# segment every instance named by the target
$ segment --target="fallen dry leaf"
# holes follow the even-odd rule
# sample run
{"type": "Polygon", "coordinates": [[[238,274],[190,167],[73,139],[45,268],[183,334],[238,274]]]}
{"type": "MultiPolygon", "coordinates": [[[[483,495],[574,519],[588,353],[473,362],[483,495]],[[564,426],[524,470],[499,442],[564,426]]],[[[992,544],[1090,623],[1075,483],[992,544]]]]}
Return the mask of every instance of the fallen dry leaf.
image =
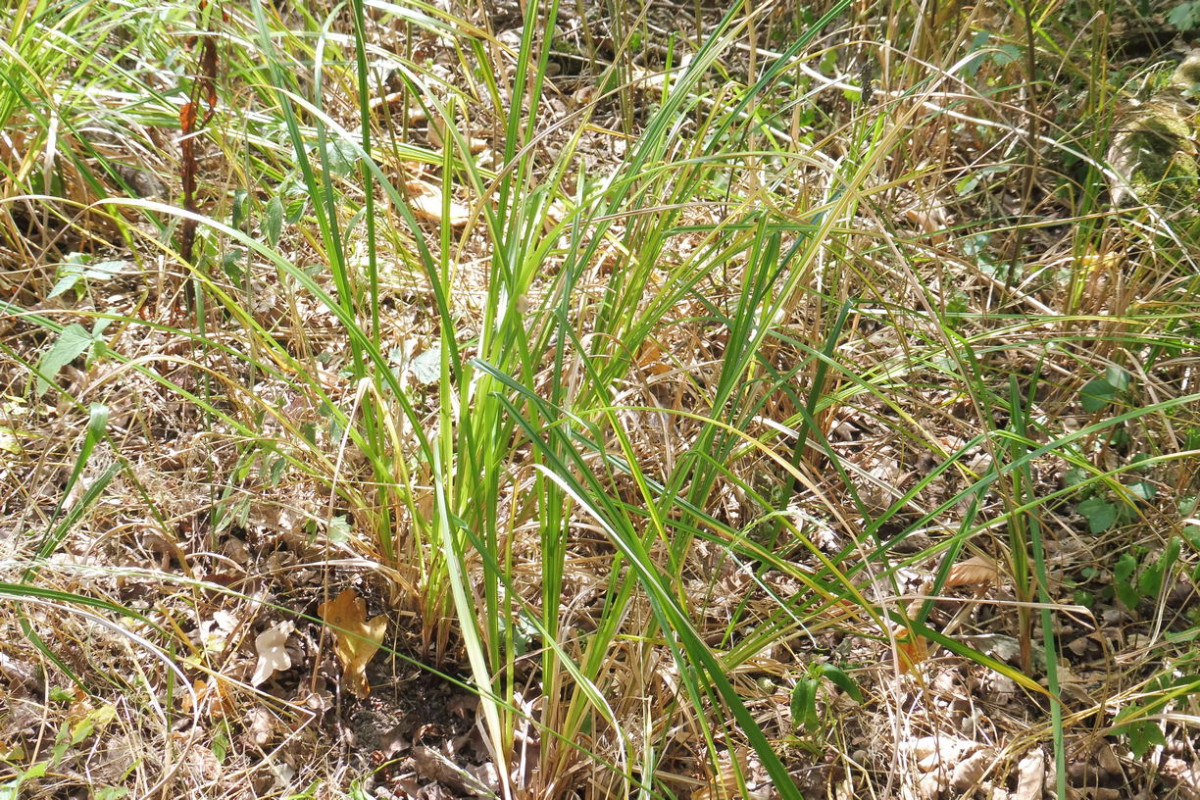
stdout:
{"type": "Polygon", "coordinates": [[[996,760],[995,754],[988,749],[982,749],[961,760],[954,766],[950,782],[950,786],[962,796],[969,796],[980,784],[996,760]]]}
{"type": "Polygon", "coordinates": [[[945,232],[949,224],[948,216],[943,208],[934,208],[926,210],[912,208],[904,211],[904,216],[907,222],[916,227],[926,234],[931,234],[931,241],[935,244],[941,244],[946,240],[947,236],[945,232]]]}
{"type": "Polygon", "coordinates": [[[445,754],[433,748],[425,746],[418,746],[413,748],[412,754],[414,767],[418,775],[427,780],[436,781],[460,796],[476,796],[481,797],[494,796],[494,790],[480,781],[478,777],[455,763],[445,754]]]}
{"type": "Polygon", "coordinates": [[[660,347],[653,341],[648,339],[643,344],[638,353],[637,360],[638,365],[650,375],[659,376],[670,372],[672,367],[667,361],[660,347]]]}
{"type": "Polygon", "coordinates": [[[356,696],[364,697],[371,691],[365,673],[367,665],[381,646],[386,632],[387,620],[382,614],[367,622],[365,602],[352,589],[346,589],[334,600],[318,605],[318,614],[333,632],[336,653],[343,666],[343,673],[347,689],[356,696]]]}
{"type": "Polygon", "coordinates": [[[214,675],[212,684],[202,679],[197,679],[193,684],[193,692],[186,692],[181,695],[181,706],[184,712],[188,714],[193,713],[196,698],[207,705],[207,715],[212,718],[224,718],[237,710],[237,704],[227,689],[227,679],[220,675],[214,675]]]}
{"type": "Polygon", "coordinates": [[[980,556],[976,556],[954,565],[949,571],[945,585],[947,587],[955,587],[971,585],[986,586],[998,581],[998,568],[993,560],[980,556]]]}
{"type": "Polygon", "coordinates": [[[200,644],[206,652],[213,654],[219,654],[225,650],[228,639],[238,627],[239,621],[235,614],[223,610],[217,610],[211,619],[205,620],[200,623],[200,644]]]}
{"type": "Polygon", "coordinates": [[[947,783],[945,769],[936,771],[922,776],[918,782],[918,796],[923,800],[936,800],[941,797],[944,788],[947,783]]]}
{"type": "Polygon", "coordinates": [[[257,687],[271,677],[275,672],[284,671],[291,667],[291,659],[286,650],[286,641],[294,629],[294,622],[284,621],[273,626],[257,636],[255,642],[258,660],[254,673],[251,679],[251,685],[257,687]]]}
{"type": "Polygon", "coordinates": [[[250,741],[257,747],[265,747],[275,740],[278,726],[274,717],[270,711],[262,706],[248,710],[245,721],[249,723],[245,725],[244,730],[250,741]]]}
{"type": "Polygon", "coordinates": [[[710,780],[709,784],[693,792],[691,800],[763,800],[769,793],[762,781],[756,780],[752,773],[751,765],[743,754],[727,754],[719,757],[717,774],[710,780]],[[743,784],[745,789],[744,794],[742,790],[743,784]]]}
{"type": "Polygon", "coordinates": [[[443,218],[443,205],[442,190],[424,181],[414,180],[405,184],[412,209],[418,219],[440,223],[447,222],[453,227],[460,227],[466,224],[470,217],[469,209],[463,204],[451,198],[447,218],[443,218]]]}
{"type": "Polygon", "coordinates": [[[1016,791],[1012,795],[1012,800],[1037,800],[1043,796],[1043,790],[1045,779],[1045,761],[1041,752],[1035,748],[1020,760],[1018,767],[1018,783],[1016,791]]]}
{"type": "Polygon", "coordinates": [[[927,642],[924,638],[913,632],[908,631],[899,633],[895,638],[899,672],[905,674],[918,665],[927,660],[929,654],[927,642]]]}

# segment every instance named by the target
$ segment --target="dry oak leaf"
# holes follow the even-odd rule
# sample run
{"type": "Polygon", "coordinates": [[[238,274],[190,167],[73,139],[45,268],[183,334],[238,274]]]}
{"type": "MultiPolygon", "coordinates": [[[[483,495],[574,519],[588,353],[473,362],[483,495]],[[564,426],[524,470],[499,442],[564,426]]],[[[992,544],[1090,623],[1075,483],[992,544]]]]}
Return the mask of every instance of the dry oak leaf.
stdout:
{"type": "Polygon", "coordinates": [[[405,183],[411,208],[418,219],[431,222],[448,223],[452,227],[460,227],[466,224],[471,216],[467,206],[450,198],[447,217],[443,218],[443,203],[442,190],[431,184],[421,180],[413,180],[405,183]]]}
{"type": "Polygon", "coordinates": [[[237,709],[237,705],[228,688],[227,678],[215,673],[211,684],[202,679],[196,679],[193,684],[193,691],[181,694],[181,707],[185,713],[190,714],[194,712],[196,699],[207,707],[207,714],[214,719],[222,719],[234,713],[237,709]]]}
{"type": "Polygon", "coordinates": [[[346,589],[334,600],[323,603],[318,606],[319,615],[333,633],[336,653],[343,667],[343,676],[349,691],[358,697],[364,697],[371,691],[365,673],[368,664],[380,647],[386,634],[387,622],[386,616],[381,615],[367,621],[365,603],[353,589],[346,589]]]}
{"type": "Polygon", "coordinates": [[[1043,795],[1043,789],[1045,781],[1045,761],[1041,752],[1035,749],[1025,755],[1019,762],[1017,770],[1018,774],[1018,782],[1016,791],[1011,795],[1011,800],[1039,800],[1043,795]]]}
{"type": "Polygon", "coordinates": [[[929,654],[927,640],[914,631],[901,629],[895,632],[894,641],[899,673],[906,674],[915,667],[928,659],[929,654]]]}
{"type": "Polygon", "coordinates": [[[273,626],[257,636],[255,642],[258,659],[255,670],[250,682],[252,686],[257,687],[267,680],[276,672],[285,671],[291,667],[292,663],[286,648],[286,643],[295,626],[292,621],[284,621],[273,626]]]}
{"type": "Polygon", "coordinates": [[[982,556],[975,556],[957,564],[950,568],[945,585],[946,587],[973,586],[986,586],[998,582],[999,572],[996,563],[990,559],[982,556]]]}

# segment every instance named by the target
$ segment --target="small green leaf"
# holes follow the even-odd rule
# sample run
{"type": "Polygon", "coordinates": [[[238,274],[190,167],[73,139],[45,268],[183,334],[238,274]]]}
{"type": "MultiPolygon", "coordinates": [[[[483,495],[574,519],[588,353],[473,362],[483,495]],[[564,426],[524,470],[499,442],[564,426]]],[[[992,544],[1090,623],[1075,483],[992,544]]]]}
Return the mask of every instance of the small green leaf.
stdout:
{"type": "Polygon", "coordinates": [[[233,197],[231,215],[231,227],[240,231],[246,223],[249,215],[250,201],[249,193],[244,190],[234,190],[233,197]]]}
{"type": "Polygon", "coordinates": [[[285,220],[290,224],[294,224],[298,222],[303,218],[307,205],[307,195],[289,195],[285,208],[285,220]]]}
{"type": "Polygon", "coordinates": [[[1122,583],[1128,583],[1137,567],[1137,560],[1132,554],[1127,552],[1121,555],[1114,566],[1113,571],[1113,575],[1115,580],[1122,583]]]}
{"type": "Polygon", "coordinates": [[[1083,386],[1080,392],[1081,403],[1085,411],[1089,413],[1095,413],[1102,410],[1113,401],[1116,391],[1112,384],[1104,378],[1095,378],[1083,386]]]}
{"type": "Polygon", "coordinates": [[[968,52],[973,54],[969,61],[963,65],[962,72],[965,77],[969,80],[973,80],[986,57],[985,53],[979,52],[988,42],[991,34],[985,31],[979,31],[973,37],[968,52]]]}
{"type": "Polygon", "coordinates": [[[347,516],[343,515],[336,515],[330,521],[328,527],[328,532],[329,538],[332,543],[343,543],[349,540],[351,535],[351,528],[347,516]]]}
{"type": "Polygon", "coordinates": [[[843,670],[831,664],[823,664],[819,669],[820,675],[842,690],[854,700],[859,703],[863,702],[862,693],[854,680],[843,670]]]}
{"type": "Polygon", "coordinates": [[[360,159],[359,151],[352,143],[339,139],[335,139],[328,143],[326,150],[326,160],[324,165],[330,173],[341,177],[345,177],[355,170],[360,159]]]}
{"type": "Polygon", "coordinates": [[[106,434],[110,411],[106,405],[99,403],[92,403],[89,407],[89,418],[88,429],[89,437],[95,440],[99,440],[106,434]]]}
{"type": "Polygon", "coordinates": [[[89,265],[84,268],[84,277],[92,281],[103,281],[113,279],[131,271],[133,267],[132,262],[125,260],[110,260],[89,265]]]}
{"type": "Polygon", "coordinates": [[[273,247],[278,244],[281,235],[284,216],[284,209],[282,201],[278,195],[273,195],[266,205],[264,222],[264,234],[268,243],[273,247]]]}
{"type": "Polygon", "coordinates": [[[1167,744],[1162,730],[1157,723],[1149,720],[1140,720],[1125,726],[1117,732],[1127,735],[1130,748],[1136,757],[1140,759],[1144,757],[1152,747],[1167,744]]]}
{"type": "Polygon", "coordinates": [[[1108,366],[1105,371],[1105,381],[1111,385],[1115,391],[1124,391],[1129,388],[1131,380],[1129,373],[1125,370],[1115,366],[1108,366]]]}
{"type": "Polygon", "coordinates": [[[816,708],[816,694],[819,683],[818,679],[806,677],[799,680],[794,688],[790,706],[792,715],[793,725],[798,729],[805,728],[811,733],[819,728],[819,719],[816,708]]]}
{"type": "Polygon", "coordinates": [[[243,283],[245,274],[241,263],[245,258],[245,251],[239,248],[231,247],[221,256],[221,262],[222,270],[226,276],[236,283],[243,283]]]}
{"type": "Polygon", "coordinates": [[[1192,524],[1188,524],[1183,527],[1183,535],[1187,540],[1192,549],[1200,552],[1200,525],[1192,524]]]}
{"type": "Polygon", "coordinates": [[[1115,593],[1118,600],[1128,609],[1132,611],[1137,608],[1142,596],[1137,588],[1127,583],[1118,583],[1115,588],[1115,593]]]}
{"type": "Polygon", "coordinates": [[[1117,561],[1113,569],[1115,596],[1127,608],[1131,610],[1137,607],[1142,597],[1141,581],[1135,581],[1135,575],[1138,565],[1138,559],[1131,553],[1125,552],[1117,561]]]}
{"type": "Polygon", "coordinates": [[[230,739],[223,726],[216,731],[211,741],[210,747],[218,762],[224,763],[227,757],[230,747],[230,739]]]}
{"type": "Polygon", "coordinates": [[[1081,467],[1073,467],[1065,472],[1063,476],[1063,482],[1065,487],[1072,487],[1084,482],[1088,478],[1089,472],[1081,467]]]}
{"type": "Polygon", "coordinates": [[[1165,575],[1169,574],[1180,554],[1182,545],[1181,537],[1172,536],[1168,541],[1160,558],[1158,563],[1160,571],[1165,575]]]}
{"type": "Polygon", "coordinates": [[[89,349],[93,343],[93,337],[79,323],[73,323],[62,330],[58,338],[51,347],[43,356],[38,365],[38,374],[35,385],[35,396],[41,397],[61,370],[89,349]]]}
{"type": "Polygon", "coordinates": [[[271,459],[269,473],[269,485],[274,487],[279,485],[283,474],[288,465],[287,460],[281,456],[271,459]]]}
{"type": "Polygon", "coordinates": [[[1160,565],[1148,567],[1140,574],[1138,581],[1138,590],[1142,597],[1153,597],[1157,596],[1162,586],[1163,580],[1163,572],[1160,565]]]}
{"type": "Polygon", "coordinates": [[[1145,501],[1151,501],[1157,494],[1157,487],[1152,483],[1145,481],[1138,481],[1131,484],[1127,487],[1131,494],[1140,500],[1145,501]]]}
{"type": "Polygon", "coordinates": [[[1176,5],[1166,14],[1166,22],[1181,33],[1187,33],[1196,28],[1200,27],[1200,3],[1195,0],[1187,0],[1176,5]]]}
{"type": "Polygon", "coordinates": [[[80,283],[107,281],[131,271],[134,265],[127,260],[110,260],[92,264],[88,255],[80,253],[70,253],[59,266],[57,272],[58,280],[47,297],[53,298],[72,288],[80,288],[80,283]]]}
{"type": "Polygon", "coordinates": [[[1003,67],[1009,64],[1018,62],[1021,57],[1021,52],[1015,45],[1008,44],[998,46],[992,57],[993,63],[998,67],[1003,67]]]}
{"type": "Polygon", "coordinates": [[[82,273],[77,269],[63,269],[58,279],[47,296],[47,299],[55,298],[73,288],[82,281],[82,273]]]}
{"type": "Polygon", "coordinates": [[[1108,530],[1117,519],[1117,509],[1113,504],[1102,498],[1093,497],[1076,504],[1076,511],[1086,519],[1091,533],[1098,534],[1108,530]]]}
{"type": "Polygon", "coordinates": [[[972,172],[963,177],[956,183],[955,188],[956,194],[960,197],[967,195],[977,188],[979,181],[979,174],[972,172]]]}
{"type": "Polygon", "coordinates": [[[412,359],[409,364],[409,369],[415,380],[423,386],[430,386],[436,384],[441,378],[441,351],[440,346],[434,345],[412,359]]]}
{"type": "Polygon", "coordinates": [[[21,455],[24,451],[18,437],[18,430],[7,426],[0,426],[0,452],[5,452],[14,455],[21,455]]]}

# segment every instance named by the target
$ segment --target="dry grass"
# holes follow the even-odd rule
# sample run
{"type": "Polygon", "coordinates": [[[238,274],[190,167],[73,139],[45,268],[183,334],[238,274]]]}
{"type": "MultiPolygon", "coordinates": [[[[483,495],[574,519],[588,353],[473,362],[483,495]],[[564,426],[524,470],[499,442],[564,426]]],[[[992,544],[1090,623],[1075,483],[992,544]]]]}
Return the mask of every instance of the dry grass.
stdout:
{"type": "Polygon", "coordinates": [[[1113,208],[1104,189],[1111,109],[1138,84],[1120,32],[1093,22],[1075,37],[1070,6],[1038,7],[1032,61],[1022,16],[995,4],[928,14],[877,3],[732,11],[654,3],[639,9],[562,9],[554,40],[521,35],[519,8],[371,7],[356,24],[356,7],[106,9],[95,5],[0,11],[18,70],[0,92],[0,388],[0,760],[0,797],[162,797],[894,798],[1194,797],[1195,581],[1198,548],[1197,270],[1185,219],[1157,208],[1113,208]],[[195,163],[180,163],[178,118],[188,92],[206,116],[204,40],[217,42],[212,114],[195,135],[195,163]],[[180,210],[179,175],[196,170],[195,215],[180,210]],[[189,215],[199,222],[193,264],[178,254],[189,215]]]}

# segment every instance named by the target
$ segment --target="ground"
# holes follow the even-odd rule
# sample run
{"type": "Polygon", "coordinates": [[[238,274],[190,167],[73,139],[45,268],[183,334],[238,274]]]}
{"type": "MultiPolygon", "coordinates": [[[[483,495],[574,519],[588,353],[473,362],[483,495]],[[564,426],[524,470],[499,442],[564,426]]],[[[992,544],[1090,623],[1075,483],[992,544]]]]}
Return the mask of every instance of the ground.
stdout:
{"type": "MultiPolygon", "coordinates": [[[[1198,798],[1195,726],[1200,398],[1197,393],[1198,281],[1186,190],[1119,181],[1131,132],[1189,45],[1160,15],[1097,24],[1078,6],[911,9],[867,3],[562,7],[548,37],[545,8],[527,4],[322,6],[281,2],[268,7],[173,6],[122,13],[96,5],[0,11],[22,65],[7,83],[0,284],[0,564],[0,797],[755,798],[1198,798]]],[[[1169,99],[1181,124],[1195,118],[1187,91],[1169,99]]]]}

